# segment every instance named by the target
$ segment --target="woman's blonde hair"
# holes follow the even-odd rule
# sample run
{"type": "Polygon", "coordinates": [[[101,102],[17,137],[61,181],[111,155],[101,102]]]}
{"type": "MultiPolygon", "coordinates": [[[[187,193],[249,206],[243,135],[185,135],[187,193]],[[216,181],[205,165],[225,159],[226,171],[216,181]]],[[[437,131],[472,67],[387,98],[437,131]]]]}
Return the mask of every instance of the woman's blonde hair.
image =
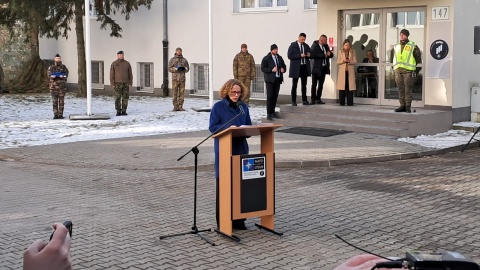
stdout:
{"type": "Polygon", "coordinates": [[[241,99],[242,101],[247,94],[248,94],[248,90],[242,82],[236,79],[231,79],[224,83],[224,84],[219,91],[219,95],[222,99],[227,97],[229,92],[233,87],[235,85],[236,85],[240,86],[241,90],[240,100],[241,99]]]}

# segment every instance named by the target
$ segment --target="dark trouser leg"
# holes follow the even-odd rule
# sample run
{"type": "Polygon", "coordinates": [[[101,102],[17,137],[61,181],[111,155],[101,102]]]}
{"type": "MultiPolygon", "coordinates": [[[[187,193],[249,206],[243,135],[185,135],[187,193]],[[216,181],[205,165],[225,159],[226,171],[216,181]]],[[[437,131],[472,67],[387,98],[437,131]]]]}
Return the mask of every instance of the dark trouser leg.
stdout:
{"type": "Polygon", "coordinates": [[[302,101],[304,102],[308,102],[306,91],[307,91],[307,83],[308,73],[306,65],[301,65],[300,72],[301,85],[302,101]]]}
{"type": "Polygon", "coordinates": [[[345,89],[345,93],[347,100],[347,104],[348,106],[352,106],[353,104],[353,97],[354,91],[350,91],[349,86],[349,74],[347,70],[346,74],[345,89]]]}
{"type": "Polygon", "coordinates": [[[322,71],[321,75],[320,75],[317,77],[318,81],[318,89],[316,95],[316,99],[320,101],[321,99],[322,94],[323,90],[324,81],[325,81],[326,74],[322,71]]]}
{"type": "Polygon", "coordinates": [[[313,102],[320,99],[319,98],[316,94],[317,82],[317,79],[318,81],[317,75],[313,74],[312,73],[312,78],[311,95],[311,101],[313,102]]]}
{"type": "Polygon", "coordinates": [[[343,106],[345,105],[345,99],[346,93],[345,95],[346,91],[344,90],[339,90],[339,104],[343,106]]]}
{"type": "MultiPolygon", "coordinates": [[[[275,93],[275,83],[271,83],[270,82],[266,83],[267,94],[266,107],[267,111],[267,115],[271,115],[274,112],[276,104],[275,93]]],[[[277,96],[278,98],[278,93],[277,96]]]]}
{"type": "Polygon", "coordinates": [[[294,78],[292,79],[292,83],[291,96],[292,102],[296,102],[297,92],[297,86],[299,78],[294,78]]]}
{"type": "Polygon", "coordinates": [[[216,178],[216,220],[217,228],[219,228],[219,178],[216,178]]]}

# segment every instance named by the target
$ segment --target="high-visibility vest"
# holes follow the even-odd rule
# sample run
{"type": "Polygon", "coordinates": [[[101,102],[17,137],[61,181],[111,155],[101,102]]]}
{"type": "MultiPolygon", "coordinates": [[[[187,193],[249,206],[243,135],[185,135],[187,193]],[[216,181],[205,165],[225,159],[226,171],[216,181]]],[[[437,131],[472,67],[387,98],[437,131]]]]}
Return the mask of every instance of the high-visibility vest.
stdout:
{"type": "Polygon", "coordinates": [[[394,48],[395,49],[394,62],[394,70],[401,68],[406,69],[404,70],[415,71],[416,69],[416,61],[414,57],[413,56],[413,52],[416,45],[414,42],[409,41],[408,43],[404,45],[404,48],[402,52],[401,48],[402,44],[398,43],[397,43],[394,48]]]}

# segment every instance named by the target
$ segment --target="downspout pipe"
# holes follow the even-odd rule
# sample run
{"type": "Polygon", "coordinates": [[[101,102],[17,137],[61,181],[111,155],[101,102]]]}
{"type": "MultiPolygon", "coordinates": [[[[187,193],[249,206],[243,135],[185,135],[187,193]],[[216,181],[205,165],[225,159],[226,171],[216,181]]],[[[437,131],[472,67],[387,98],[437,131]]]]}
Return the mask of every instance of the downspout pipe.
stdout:
{"type": "Polygon", "coordinates": [[[163,82],[162,86],[163,92],[163,97],[168,97],[169,91],[168,87],[169,83],[168,74],[168,63],[169,59],[168,52],[168,47],[169,43],[168,38],[168,0],[163,0],[163,38],[162,42],[163,46],[163,82]]]}

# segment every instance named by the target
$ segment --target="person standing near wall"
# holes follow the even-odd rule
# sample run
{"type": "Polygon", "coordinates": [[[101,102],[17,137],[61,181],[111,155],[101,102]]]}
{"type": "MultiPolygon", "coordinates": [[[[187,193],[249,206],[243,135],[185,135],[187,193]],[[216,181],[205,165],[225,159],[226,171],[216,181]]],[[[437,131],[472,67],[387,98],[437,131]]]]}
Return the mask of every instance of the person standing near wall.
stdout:
{"type": "Polygon", "coordinates": [[[326,75],[330,73],[330,60],[334,55],[327,43],[327,35],[321,35],[319,39],[314,41],[311,48],[311,52],[310,59],[313,60],[312,76],[311,99],[311,104],[326,104],[321,99],[324,84],[326,75]],[[317,82],[318,84],[318,90],[317,87],[317,82]]]}
{"type": "Polygon", "coordinates": [[[267,113],[267,120],[271,121],[275,118],[279,118],[277,114],[275,113],[275,109],[280,89],[280,86],[283,82],[283,75],[286,71],[286,66],[282,57],[278,53],[278,48],[276,44],[272,44],[270,50],[271,50],[262,60],[261,65],[261,69],[264,74],[264,80],[266,85],[267,95],[266,105],[267,113]]]}
{"type": "Polygon", "coordinates": [[[345,103],[345,96],[347,99],[347,106],[353,106],[353,93],[356,89],[355,72],[355,65],[357,62],[355,51],[351,47],[350,40],[345,40],[342,45],[342,49],[339,51],[337,60],[338,68],[337,88],[339,91],[339,104],[344,107],[345,103]]]}
{"type": "Polygon", "coordinates": [[[301,85],[302,99],[303,105],[309,105],[306,92],[307,79],[311,74],[311,69],[309,59],[311,50],[309,45],[305,43],[306,37],[306,33],[300,33],[297,41],[291,43],[288,49],[287,55],[290,60],[290,64],[289,77],[292,78],[292,88],[291,90],[292,106],[297,106],[296,100],[297,92],[297,86],[299,78],[301,79],[301,85]]]}
{"type": "Polygon", "coordinates": [[[66,83],[69,73],[67,68],[62,62],[61,56],[58,54],[56,54],[54,60],[54,64],[50,66],[47,71],[47,75],[49,79],[49,89],[52,96],[53,103],[53,107],[54,119],[63,119],[64,103],[64,98],[67,90],[66,83]]]}
{"type": "Polygon", "coordinates": [[[422,62],[421,57],[421,52],[417,45],[408,39],[410,32],[406,29],[402,29],[400,32],[400,41],[394,46],[393,65],[395,72],[395,79],[399,92],[399,97],[400,107],[394,110],[396,112],[404,112],[411,113],[412,93],[412,89],[417,75],[420,70],[416,65],[422,62]]]}
{"type": "Polygon", "coordinates": [[[241,45],[241,50],[235,57],[233,61],[233,72],[234,78],[242,82],[248,90],[243,101],[248,105],[250,96],[250,87],[251,83],[255,76],[255,62],[253,57],[248,51],[246,43],[241,45]]]}
{"type": "Polygon", "coordinates": [[[178,47],[175,52],[175,55],[169,61],[169,70],[172,74],[172,79],[173,101],[173,107],[174,105],[173,111],[184,111],[183,106],[184,102],[185,82],[186,78],[185,74],[189,71],[189,64],[186,58],[184,58],[182,53],[182,49],[178,47]]]}
{"type": "Polygon", "coordinates": [[[114,93],[116,116],[127,115],[127,110],[129,98],[129,87],[133,85],[133,75],[131,66],[129,62],[124,59],[124,52],[120,50],[117,54],[117,60],[111,64],[110,73],[110,83],[114,88],[115,92],[114,93]]]}

